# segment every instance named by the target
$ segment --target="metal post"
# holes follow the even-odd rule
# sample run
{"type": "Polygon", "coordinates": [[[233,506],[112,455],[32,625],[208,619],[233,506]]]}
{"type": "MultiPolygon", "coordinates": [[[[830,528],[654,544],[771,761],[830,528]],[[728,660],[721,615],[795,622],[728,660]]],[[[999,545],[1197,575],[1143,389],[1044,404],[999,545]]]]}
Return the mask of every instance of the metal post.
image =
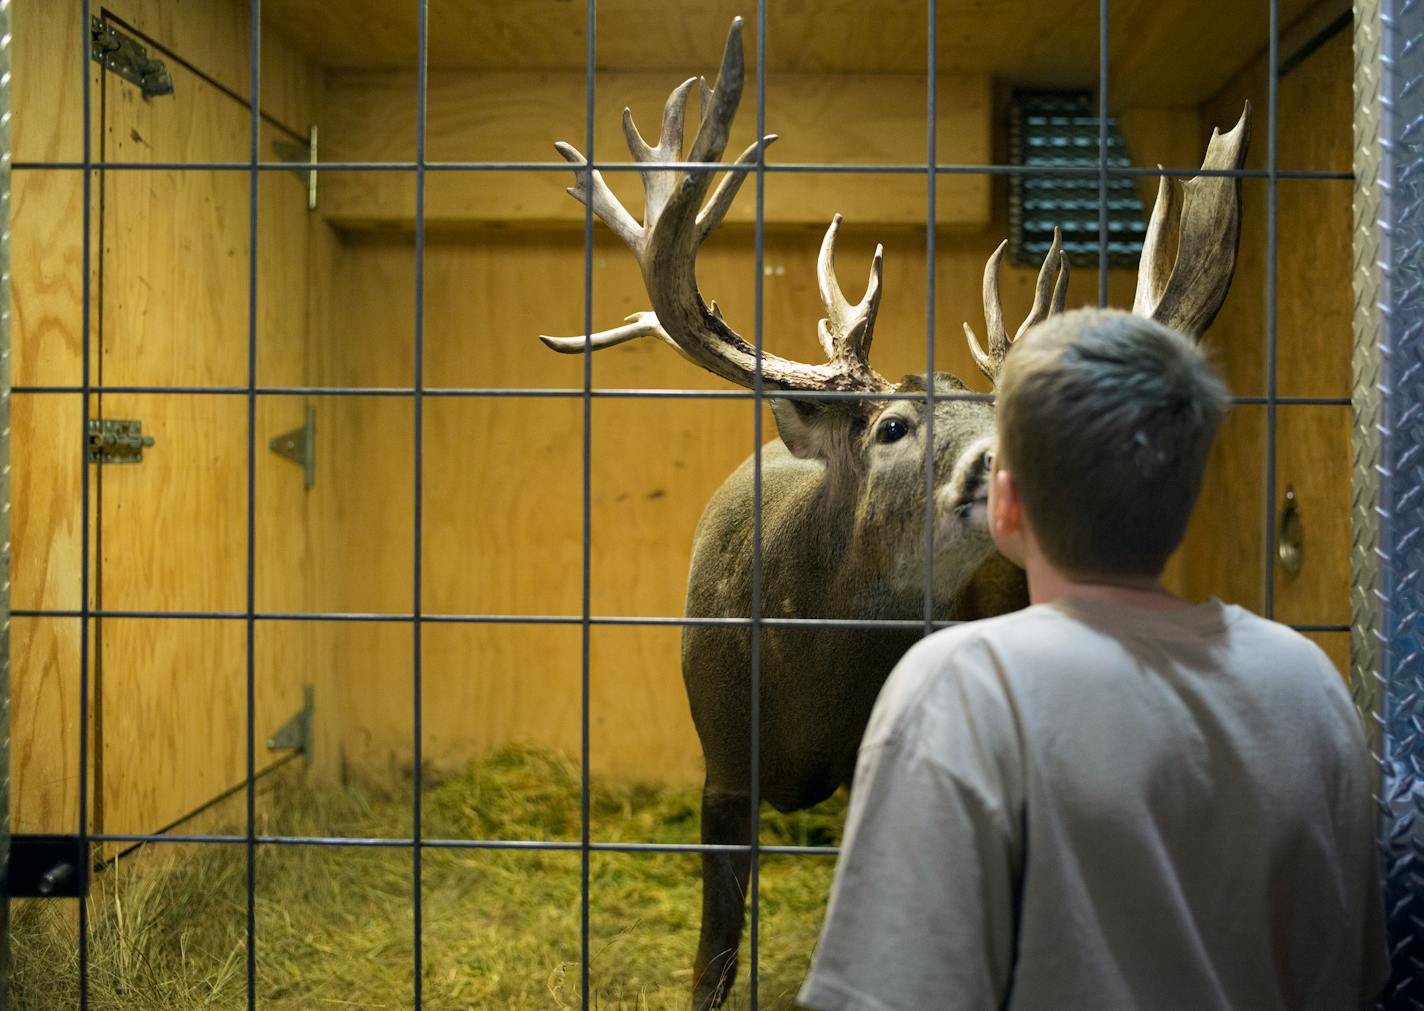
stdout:
{"type": "Polygon", "coordinates": [[[1385,1007],[1413,1007],[1424,1001],[1424,936],[1419,932],[1424,898],[1413,884],[1424,870],[1424,827],[1414,813],[1424,782],[1424,742],[1417,725],[1424,712],[1424,596],[1420,448],[1424,441],[1424,172],[1424,32],[1424,0],[1358,0],[1355,6],[1355,131],[1354,496],[1353,501],[1352,684],[1380,763],[1381,847],[1393,973],[1382,999],[1385,1007]]]}

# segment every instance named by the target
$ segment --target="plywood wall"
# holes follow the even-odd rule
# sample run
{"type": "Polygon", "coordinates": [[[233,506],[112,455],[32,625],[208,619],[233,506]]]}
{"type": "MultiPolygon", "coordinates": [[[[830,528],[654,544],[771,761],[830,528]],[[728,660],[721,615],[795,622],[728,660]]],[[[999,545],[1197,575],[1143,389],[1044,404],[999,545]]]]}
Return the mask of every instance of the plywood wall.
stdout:
{"type": "MultiPolygon", "coordinates": [[[[243,386],[248,381],[249,176],[232,171],[94,172],[90,261],[83,259],[83,175],[77,170],[23,169],[15,172],[14,253],[15,383],[78,386],[87,341],[91,382],[112,385],[243,386]],[[87,271],[92,299],[89,334],[84,333],[82,299],[87,271]]],[[[13,668],[14,825],[20,831],[73,831],[78,816],[80,727],[90,735],[90,829],[97,832],[154,831],[242,780],[245,771],[247,650],[242,620],[99,619],[89,626],[90,670],[81,672],[79,620],[40,617],[16,623],[13,668]],[[81,677],[89,679],[89,710],[79,710],[81,677]]],[[[90,416],[139,419],[157,442],[140,465],[89,467],[92,575],[88,605],[109,610],[198,612],[246,610],[248,420],[245,398],[205,394],[108,394],[91,397],[90,416]]],[[[88,70],[93,94],[93,156],[123,162],[245,160],[249,114],[218,85],[242,94],[249,88],[247,4],[180,5],[172,0],[124,0],[105,8],[183,56],[201,75],[162,55],[174,77],[175,95],[145,101],[134,87],[82,61],[80,3],[18,3],[15,12],[16,161],[77,161],[83,156],[82,80],[88,70]]],[[[15,395],[14,607],[77,610],[80,604],[82,398],[72,393],[15,395]]],[[[296,178],[267,176],[259,190],[258,381],[300,383],[305,377],[309,216],[296,178]]],[[[300,422],[301,407],[272,400],[257,411],[257,601],[300,606],[307,538],[299,472],[265,452],[267,438],[300,422]]],[[[255,655],[258,742],[299,705],[310,658],[304,638],[258,635],[255,655]]],[[[316,117],[317,78],[302,59],[276,37],[264,39],[265,110],[304,129],[316,117]]]]}

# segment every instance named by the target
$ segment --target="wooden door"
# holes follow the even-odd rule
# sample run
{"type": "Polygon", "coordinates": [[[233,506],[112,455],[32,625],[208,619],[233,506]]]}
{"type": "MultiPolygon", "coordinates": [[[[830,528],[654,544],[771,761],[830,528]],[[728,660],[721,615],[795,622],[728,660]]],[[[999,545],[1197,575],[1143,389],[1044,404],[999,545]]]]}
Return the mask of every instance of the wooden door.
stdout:
{"type": "MultiPolygon", "coordinates": [[[[302,423],[300,398],[248,398],[254,308],[258,383],[298,386],[305,370],[306,187],[296,174],[260,173],[257,185],[257,272],[252,274],[252,172],[196,166],[249,161],[251,117],[246,95],[246,34],[241,11],[192,10],[156,3],[133,3],[119,26],[139,30],[173,75],[173,94],[149,97],[114,75],[104,74],[96,98],[102,124],[101,159],[119,163],[178,163],[185,167],[153,170],[111,169],[99,174],[96,383],[128,389],[95,397],[97,416],[138,421],[155,441],[140,464],[105,464],[95,469],[96,575],[94,605],[106,614],[96,631],[94,685],[95,829],[112,833],[152,832],[169,825],[243,780],[247,769],[249,651],[257,688],[254,727],[258,770],[271,761],[264,742],[300,704],[306,658],[300,637],[271,635],[263,625],[248,643],[248,608],[300,610],[301,548],[305,505],[301,470],[268,451],[270,438],[302,423]],[[202,37],[209,45],[198,55],[179,50],[183,39],[202,37]],[[249,501],[249,428],[255,493],[249,501]],[[236,43],[229,51],[210,44],[224,38],[236,43]],[[249,538],[256,542],[249,574],[249,538]]],[[[271,118],[261,126],[261,158],[274,161],[274,142],[300,143],[307,128],[271,118]]]]}

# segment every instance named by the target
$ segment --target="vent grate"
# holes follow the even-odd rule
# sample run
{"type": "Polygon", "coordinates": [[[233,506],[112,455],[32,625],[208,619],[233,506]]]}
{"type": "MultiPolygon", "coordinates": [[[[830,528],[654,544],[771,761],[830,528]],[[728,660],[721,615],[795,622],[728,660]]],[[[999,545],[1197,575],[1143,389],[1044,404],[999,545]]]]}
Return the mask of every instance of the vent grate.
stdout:
{"type": "MultiPolygon", "coordinates": [[[[1097,175],[1034,174],[1030,172],[1010,176],[1009,216],[1010,256],[1013,263],[1038,266],[1051,245],[1055,225],[1062,229],[1064,246],[1072,265],[1097,266],[1099,254],[1099,179],[1097,175]]],[[[1099,165],[1099,118],[1094,114],[1092,96],[1085,92],[1016,92],[1013,99],[1009,138],[1011,164],[1027,167],[1097,169],[1099,165]]],[[[1115,175],[1107,179],[1107,252],[1109,265],[1135,267],[1146,232],[1145,214],[1133,176],[1115,175]]],[[[1108,119],[1107,168],[1132,167],[1116,119],[1108,119]]]]}

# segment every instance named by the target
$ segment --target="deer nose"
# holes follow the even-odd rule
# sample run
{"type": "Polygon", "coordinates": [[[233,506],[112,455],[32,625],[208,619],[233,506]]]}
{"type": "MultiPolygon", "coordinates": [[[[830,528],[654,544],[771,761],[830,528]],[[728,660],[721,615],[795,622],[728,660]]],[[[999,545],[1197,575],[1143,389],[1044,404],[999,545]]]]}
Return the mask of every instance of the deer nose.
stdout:
{"type": "Polygon", "coordinates": [[[965,499],[974,499],[986,497],[989,479],[992,468],[993,453],[992,448],[987,448],[974,457],[966,473],[963,490],[960,496],[965,499]]]}

